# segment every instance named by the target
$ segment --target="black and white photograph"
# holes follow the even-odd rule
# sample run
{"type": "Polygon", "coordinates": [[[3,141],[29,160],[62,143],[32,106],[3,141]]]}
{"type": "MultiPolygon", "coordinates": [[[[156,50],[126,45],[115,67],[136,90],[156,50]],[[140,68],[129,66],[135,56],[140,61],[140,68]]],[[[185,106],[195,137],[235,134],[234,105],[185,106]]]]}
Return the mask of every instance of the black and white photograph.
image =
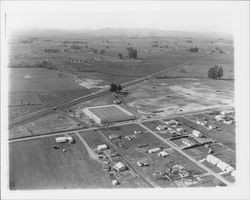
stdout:
{"type": "Polygon", "coordinates": [[[1,187],[4,199],[170,199],[249,199],[249,28],[249,1],[67,1],[1,1],[1,187]]]}

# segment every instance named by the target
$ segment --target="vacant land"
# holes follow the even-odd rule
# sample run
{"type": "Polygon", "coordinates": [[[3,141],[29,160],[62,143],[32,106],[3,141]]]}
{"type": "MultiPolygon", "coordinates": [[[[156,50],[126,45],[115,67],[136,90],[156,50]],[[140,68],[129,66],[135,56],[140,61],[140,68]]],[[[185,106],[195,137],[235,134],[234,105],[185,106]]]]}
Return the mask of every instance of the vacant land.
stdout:
{"type": "Polygon", "coordinates": [[[80,128],[79,123],[74,120],[73,119],[61,114],[55,113],[54,113],[38,119],[34,121],[18,127],[12,128],[9,132],[9,136],[10,138],[14,138],[28,135],[32,135],[43,134],[51,132],[68,130],[76,128],[80,128]]]}
{"type": "Polygon", "coordinates": [[[101,164],[90,158],[86,149],[77,136],[73,136],[76,142],[73,144],[55,144],[55,137],[49,137],[42,139],[12,143],[10,145],[10,189],[54,189],[61,188],[59,189],[74,188],[108,188],[112,187],[109,177],[103,172],[101,164]],[[54,145],[58,146],[58,150],[53,148],[54,145]],[[61,150],[63,149],[67,150],[64,152],[61,150]]]}

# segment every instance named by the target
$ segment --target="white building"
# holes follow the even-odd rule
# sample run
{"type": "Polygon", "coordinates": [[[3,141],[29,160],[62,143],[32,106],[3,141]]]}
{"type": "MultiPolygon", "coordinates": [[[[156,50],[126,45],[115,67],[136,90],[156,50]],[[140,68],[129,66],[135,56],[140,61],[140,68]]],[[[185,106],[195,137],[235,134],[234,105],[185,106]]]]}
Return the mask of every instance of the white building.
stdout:
{"type": "Polygon", "coordinates": [[[200,132],[201,131],[193,130],[192,134],[196,137],[202,137],[202,133],[200,132]]]}
{"type": "Polygon", "coordinates": [[[222,121],[224,118],[225,117],[221,115],[217,115],[214,117],[216,121],[222,121]]]}
{"type": "Polygon", "coordinates": [[[158,148],[154,148],[147,151],[150,153],[150,154],[159,152],[161,149],[162,148],[156,147],[158,148]]]}
{"type": "Polygon", "coordinates": [[[118,171],[122,171],[126,170],[126,166],[121,162],[119,162],[114,165],[114,169],[116,169],[118,171]]]}
{"type": "Polygon", "coordinates": [[[105,144],[101,144],[103,145],[98,145],[97,147],[98,151],[100,151],[108,149],[108,146],[105,144]]]}
{"type": "Polygon", "coordinates": [[[172,120],[164,122],[167,124],[165,125],[179,125],[179,122],[175,120],[172,120]]]}
{"type": "Polygon", "coordinates": [[[221,161],[220,159],[210,154],[208,155],[206,160],[214,165],[215,165],[221,161]]]}
{"type": "Polygon", "coordinates": [[[235,170],[231,172],[231,176],[235,177],[236,171],[237,170],[235,170]]]}
{"type": "Polygon", "coordinates": [[[222,113],[220,114],[224,115],[228,115],[233,113],[233,111],[231,110],[225,110],[220,112],[222,113]]]}
{"type": "Polygon", "coordinates": [[[167,129],[168,127],[164,125],[160,125],[156,127],[156,130],[160,131],[163,130],[167,129]]]}
{"type": "Polygon", "coordinates": [[[72,143],[73,142],[73,138],[70,136],[65,136],[61,137],[57,137],[56,139],[56,143],[63,143],[67,142],[72,143]]]}
{"type": "Polygon", "coordinates": [[[225,170],[227,173],[230,173],[234,171],[234,168],[233,167],[229,165],[225,170]]]}
{"type": "Polygon", "coordinates": [[[217,167],[219,167],[222,171],[226,171],[226,168],[230,166],[226,163],[222,161],[221,161],[217,163],[217,167]]]}
{"type": "Polygon", "coordinates": [[[189,140],[185,138],[182,138],[182,143],[189,147],[193,146],[194,144],[195,146],[195,142],[189,140]]]}
{"type": "Polygon", "coordinates": [[[182,128],[178,128],[175,130],[181,133],[184,132],[184,129],[182,128]]]}
{"type": "Polygon", "coordinates": [[[165,157],[169,155],[166,151],[160,151],[158,154],[158,156],[163,157],[165,157]]]}

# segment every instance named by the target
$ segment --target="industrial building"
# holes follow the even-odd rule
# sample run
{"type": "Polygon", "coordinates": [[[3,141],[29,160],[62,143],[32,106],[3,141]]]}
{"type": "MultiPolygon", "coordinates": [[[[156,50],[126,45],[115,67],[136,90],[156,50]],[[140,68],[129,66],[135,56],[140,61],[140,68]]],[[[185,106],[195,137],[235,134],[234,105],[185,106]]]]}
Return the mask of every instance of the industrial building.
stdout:
{"type": "Polygon", "coordinates": [[[121,107],[117,105],[106,105],[104,106],[90,107],[83,109],[84,113],[90,118],[94,120],[97,124],[109,124],[111,123],[125,121],[135,119],[135,116],[131,113],[121,107]]]}

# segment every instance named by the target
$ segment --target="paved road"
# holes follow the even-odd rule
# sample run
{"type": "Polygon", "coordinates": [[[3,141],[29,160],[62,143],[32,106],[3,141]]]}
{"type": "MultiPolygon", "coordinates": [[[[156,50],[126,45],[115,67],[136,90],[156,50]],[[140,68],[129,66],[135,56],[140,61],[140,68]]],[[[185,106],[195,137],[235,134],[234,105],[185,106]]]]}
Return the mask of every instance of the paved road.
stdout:
{"type": "Polygon", "coordinates": [[[200,167],[201,168],[208,172],[209,174],[214,176],[215,177],[219,180],[226,184],[226,185],[230,186],[233,184],[231,183],[224,178],[207,167],[201,163],[197,161],[193,158],[175,146],[165,139],[160,136],[150,129],[141,123],[138,123],[139,125],[148,131],[156,137],[165,143],[170,146],[177,151],[194,163],[200,167]]]}

